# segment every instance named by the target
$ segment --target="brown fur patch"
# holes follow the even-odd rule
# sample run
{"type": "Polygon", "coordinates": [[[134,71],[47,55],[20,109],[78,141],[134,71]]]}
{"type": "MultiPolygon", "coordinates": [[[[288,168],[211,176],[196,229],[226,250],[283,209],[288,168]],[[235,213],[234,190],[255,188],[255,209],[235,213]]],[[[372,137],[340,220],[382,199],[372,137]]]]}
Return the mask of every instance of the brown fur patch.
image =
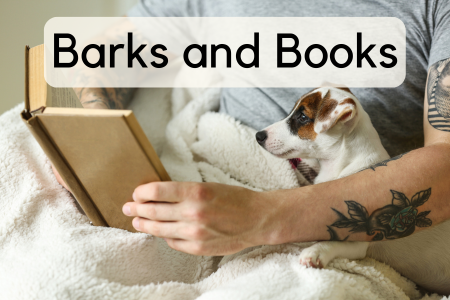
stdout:
{"type": "MultiPolygon", "coordinates": [[[[322,92],[315,92],[315,93],[307,95],[303,97],[298,100],[296,105],[296,107],[298,103],[297,111],[303,106],[303,113],[307,116],[313,121],[316,117],[323,99],[322,98],[322,92]]],[[[314,130],[314,121],[307,124],[298,127],[297,131],[297,135],[302,139],[315,140],[317,134],[314,130]]]]}
{"type": "MultiPolygon", "coordinates": [[[[308,94],[318,88],[315,88],[306,93],[301,97],[296,102],[293,108],[289,114],[291,114],[294,109],[296,108],[298,110],[301,105],[299,105],[304,99],[312,97],[316,98],[315,97],[315,95],[318,94],[320,95],[320,99],[321,97],[321,92],[317,92],[313,94],[309,95],[308,94]]],[[[312,101],[308,101],[309,104],[312,101]]]]}
{"type": "Polygon", "coordinates": [[[323,99],[322,98],[322,94],[321,92],[318,92],[311,94],[302,99],[301,104],[299,107],[302,106],[304,107],[304,113],[311,119],[315,119],[319,110],[319,108],[323,99]]]}
{"type": "MultiPolygon", "coordinates": [[[[297,111],[303,106],[303,113],[307,116],[314,121],[304,125],[298,127],[297,132],[298,136],[302,139],[316,140],[317,134],[314,130],[314,122],[316,119],[321,122],[326,121],[332,118],[332,115],[339,103],[334,99],[332,99],[329,92],[322,98],[322,92],[316,92],[312,94],[307,94],[299,99],[294,107],[297,107],[297,111]]],[[[356,106],[356,103],[350,98],[344,100],[339,104],[351,104],[356,106]]],[[[339,88],[341,89],[351,93],[348,88],[339,88]]]]}
{"type": "MultiPolygon", "coordinates": [[[[350,116],[350,115],[345,112],[336,118],[337,112],[335,110],[338,105],[349,104],[356,106],[355,100],[347,98],[340,102],[339,104],[337,100],[332,99],[329,92],[322,98],[322,92],[316,92],[311,94],[306,94],[297,101],[295,106],[297,111],[302,110],[305,115],[309,117],[312,121],[304,125],[299,126],[295,119],[290,125],[292,131],[294,129],[298,136],[302,139],[315,140],[317,134],[314,130],[315,121],[325,122],[323,125],[327,127],[322,129],[325,131],[332,127],[340,120],[344,120],[350,116]],[[326,121],[335,118],[333,124],[326,123],[326,121]]],[[[294,117],[299,112],[295,112],[293,116],[294,117]]],[[[349,92],[349,90],[345,88],[340,88],[343,89],[349,92]]]]}
{"type": "Polygon", "coordinates": [[[350,98],[347,98],[345,99],[338,104],[341,105],[350,104],[356,107],[356,104],[354,100],[350,98]]]}
{"type": "Polygon", "coordinates": [[[302,139],[308,139],[314,141],[317,136],[317,134],[314,130],[314,122],[311,122],[304,126],[301,126],[298,130],[298,136],[302,139]]]}
{"type": "Polygon", "coordinates": [[[349,88],[343,87],[335,87],[337,88],[347,92],[351,94],[353,94],[350,90],[349,88]]]}
{"type": "Polygon", "coordinates": [[[319,110],[317,118],[320,121],[325,121],[331,118],[331,115],[333,111],[334,111],[338,104],[337,100],[331,99],[329,95],[326,95],[323,100],[321,104],[320,110],[319,110]]]}

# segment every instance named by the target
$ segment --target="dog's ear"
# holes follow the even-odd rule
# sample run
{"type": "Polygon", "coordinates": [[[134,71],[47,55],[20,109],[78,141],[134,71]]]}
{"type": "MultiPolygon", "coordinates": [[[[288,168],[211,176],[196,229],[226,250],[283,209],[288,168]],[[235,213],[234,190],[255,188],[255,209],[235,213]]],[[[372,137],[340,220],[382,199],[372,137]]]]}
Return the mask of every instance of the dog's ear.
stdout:
{"type": "Polygon", "coordinates": [[[319,134],[329,130],[337,124],[342,123],[348,125],[352,127],[354,119],[357,113],[357,108],[356,103],[353,99],[349,98],[344,99],[339,101],[332,99],[328,97],[325,97],[319,110],[316,119],[314,126],[314,131],[319,134]]]}
{"type": "Polygon", "coordinates": [[[348,87],[342,84],[338,83],[334,83],[326,81],[323,81],[320,86],[321,87],[331,87],[345,91],[351,94],[353,94],[348,87]]]}
{"type": "Polygon", "coordinates": [[[353,94],[348,87],[336,87],[336,88],[347,92],[353,95],[353,94]]]}

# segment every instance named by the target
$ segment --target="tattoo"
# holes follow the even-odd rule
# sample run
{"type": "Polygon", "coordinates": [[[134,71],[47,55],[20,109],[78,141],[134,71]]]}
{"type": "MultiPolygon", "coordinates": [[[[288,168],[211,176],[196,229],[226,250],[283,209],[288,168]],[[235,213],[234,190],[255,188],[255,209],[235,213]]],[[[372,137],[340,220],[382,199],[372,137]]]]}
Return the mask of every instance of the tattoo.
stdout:
{"type": "Polygon", "coordinates": [[[409,153],[410,152],[405,152],[407,153],[404,153],[392,158],[390,158],[381,162],[377,163],[373,165],[363,169],[360,171],[359,172],[369,169],[372,169],[374,172],[377,167],[386,166],[387,166],[387,163],[391,161],[397,160],[401,158],[405,155],[409,153]]]}
{"type": "MultiPolygon", "coordinates": [[[[345,201],[348,208],[348,217],[334,208],[331,209],[337,214],[338,218],[331,226],[338,228],[350,228],[350,233],[366,232],[370,236],[374,236],[371,241],[377,241],[385,239],[395,239],[405,237],[410,235],[414,232],[416,227],[428,227],[432,225],[432,220],[426,217],[431,211],[425,211],[418,213],[417,208],[425,203],[429,198],[431,194],[431,188],[418,192],[410,200],[402,193],[397,191],[391,190],[392,196],[392,204],[385,206],[374,211],[369,215],[366,208],[355,201],[345,201]]],[[[329,226],[327,226],[332,240],[339,240],[336,231],[329,226]]]]}
{"type": "Polygon", "coordinates": [[[128,104],[132,97],[135,91],[135,89],[131,88],[114,88],[112,89],[104,89],[108,96],[108,99],[110,99],[110,107],[112,108],[123,109],[128,104]]]}
{"type": "Polygon", "coordinates": [[[443,60],[436,63],[430,68],[427,85],[428,111],[428,121],[435,129],[450,132],[450,57],[449,59],[443,60]]]}
{"type": "MultiPolygon", "coordinates": [[[[119,72],[110,72],[99,74],[92,69],[81,67],[75,67],[72,76],[73,85],[78,97],[83,105],[96,104],[102,103],[106,107],[112,109],[121,109],[125,108],[132,98],[133,93],[137,89],[131,88],[114,88],[111,86],[117,86],[117,83],[124,83],[125,87],[130,82],[134,83],[142,80],[148,78],[148,70],[142,69],[131,78],[127,75],[119,72]],[[108,87],[112,88],[96,88],[99,87],[108,87]]],[[[123,22],[119,22],[111,27],[106,29],[96,37],[100,44],[124,44],[128,43],[127,34],[122,33],[134,31],[133,43],[140,44],[151,44],[141,32],[137,31],[133,23],[132,23],[123,18],[123,22]]],[[[121,67],[126,67],[126,62],[120,61],[116,64],[116,68],[121,67]]]]}
{"type": "Polygon", "coordinates": [[[85,104],[100,103],[104,103],[104,102],[98,99],[93,99],[95,100],[83,101],[82,105],[83,103],[83,105],[85,104]]]}
{"type": "Polygon", "coordinates": [[[340,239],[337,233],[332,227],[327,225],[327,231],[329,232],[330,236],[330,241],[346,241],[348,239],[349,235],[343,239],[340,239]]]}
{"type": "Polygon", "coordinates": [[[131,99],[135,89],[129,88],[74,88],[74,89],[82,104],[85,105],[93,103],[103,103],[107,108],[114,109],[123,109],[128,104],[131,99]]]}

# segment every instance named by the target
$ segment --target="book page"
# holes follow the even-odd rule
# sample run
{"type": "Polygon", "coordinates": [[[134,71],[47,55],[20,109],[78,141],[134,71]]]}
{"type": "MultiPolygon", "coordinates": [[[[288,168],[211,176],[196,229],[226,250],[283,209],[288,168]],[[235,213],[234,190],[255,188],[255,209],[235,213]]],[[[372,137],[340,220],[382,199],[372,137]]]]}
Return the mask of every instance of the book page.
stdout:
{"type": "Polygon", "coordinates": [[[45,71],[45,82],[52,82],[53,86],[47,83],[47,88],[46,107],[60,107],[81,108],[83,107],[75,92],[72,87],[67,87],[67,81],[62,71],[58,69],[51,68],[51,61],[44,61],[44,52],[49,50],[43,45],[39,45],[42,53],[40,57],[46,65],[45,71]]]}
{"type": "MultiPolygon", "coordinates": [[[[43,106],[48,107],[59,107],[82,108],[83,106],[72,88],[68,87],[57,88],[53,87],[47,83],[44,74],[45,71],[44,64],[49,62],[44,62],[44,51],[46,50],[44,45],[40,45],[29,49],[25,54],[29,57],[26,59],[27,69],[26,91],[28,89],[28,99],[31,112],[36,110],[43,106]]],[[[57,86],[64,86],[65,79],[63,73],[58,70],[53,70],[48,76],[52,77],[57,86]]],[[[46,70],[49,70],[48,65],[46,70]]]]}
{"type": "Polygon", "coordinates": [[[47,92],[48,90],[47,99],[47,107],[64,107],[79,108],[83,108],[80,101],[72,88],[55,88],[49,85],[48,84],[47,92]]]}

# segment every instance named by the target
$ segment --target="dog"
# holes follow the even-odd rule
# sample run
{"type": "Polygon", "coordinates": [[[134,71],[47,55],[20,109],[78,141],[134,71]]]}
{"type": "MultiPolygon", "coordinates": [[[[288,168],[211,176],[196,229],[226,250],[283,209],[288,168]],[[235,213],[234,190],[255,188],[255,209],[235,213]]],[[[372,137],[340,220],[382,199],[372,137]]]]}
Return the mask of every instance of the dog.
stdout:
{"type": "MultiPolygon", "coordinates": [[[[314,184],[333,180],[351,175],[390,158],[387,152],[382,145],[378,134],[373,126],[369,117],[358,100],[348,88],[321,87],[311,91],[300,98],[286,118],[256,133],[256,139],[260,146],[275,156],[286,159],[317,159],[320,165],[320,170],[314,180],[314,184]]],[[[306,267],[323,268],[334,258],[361,259],[368,257],[384,262],[426,290],[446,295],[450,294],[450,246],[450,220],[407,237],[387,241],[351,242],[333,240],[334,231],[329,227],[331,237],[330,241],[318,242],[303,250],[300,256],[300,263],[306,267]]]]}

